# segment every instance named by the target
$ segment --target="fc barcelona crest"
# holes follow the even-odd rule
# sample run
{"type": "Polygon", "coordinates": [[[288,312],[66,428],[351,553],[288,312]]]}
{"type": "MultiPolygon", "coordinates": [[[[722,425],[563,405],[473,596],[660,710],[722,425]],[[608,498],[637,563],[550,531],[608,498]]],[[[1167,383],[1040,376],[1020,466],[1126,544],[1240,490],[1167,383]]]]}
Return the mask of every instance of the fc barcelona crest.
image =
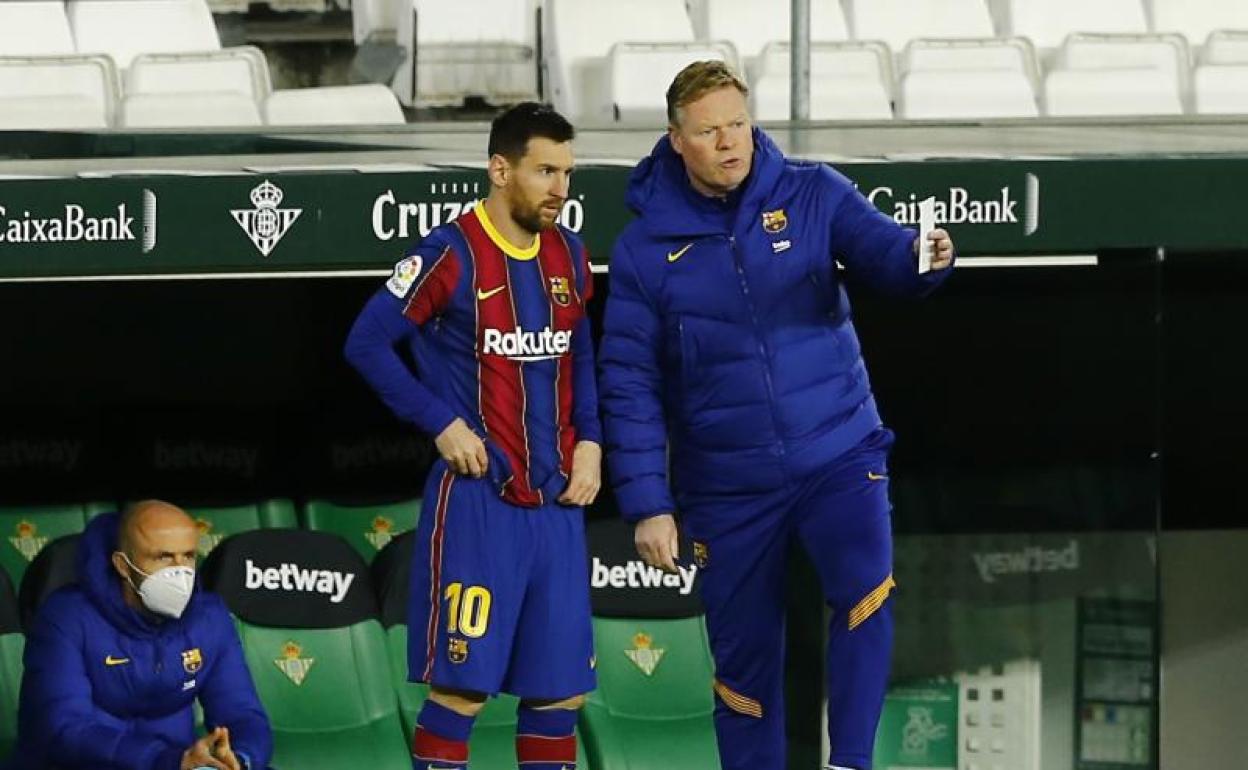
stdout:
{"type": "Polygon", "coordinates": [[[772,211],[762,213],[762,222],[764,230],[768,233],[775,234],[784,230],[787,226],[787,217],[783,208],[772,211]]]}
{"type": "Polygon", "coordinates": [[[394,526],[392,521],[386,517],[378,515],[374,518],[371,525],[372,527],[371,531],[364,533],[365,538],[373,547],[379,551],[393,539],[392,531],[394,526]]]}
{"type": "Polygon", "coordinates": [[[634,648],[623,650],[629,658],[642,672],[647,677],[652,676],[664,655],[666,651],[660,648],[654,648],[652,638],[644,632],[639,632],[633,638],[634,648]]]}
{"type": "Polygon", "coordinates": [[[37,525],[25,520],[20,520],[15,528],[15,536],[9,538],[9,541],[15,549],[19,551],[27,561],[32,561],[47,543],[49,538],[37,536],[37,525]]]}
{"type": "Polygon", "coordinates": [[[274,661],[283,674],[297,686],[302,684],[315,661],[312,657],[303,657],[303,650],[300,645],[293,641],[289,641],[283,646],[282,657],[274,661]]]}
{"type": "Polygon", "coordinates": [[[456,664],[462,664],[467,660],[469,652],[467,639],[457,638],[450,638],[448,642],[448,657],[451,663],[456,664]]]}
{"type": "Polygon", "coordinates": [[[569,305],[571,296],[569,278],[562,276],[550,277],[551,293],[552,300],[561,307],[566,307],[569,305]]]}
{"type": "Polygon", "coordinates": [[[700,568],[706,568],[709,562],[709,551],[708,547],[705,543],[693,541],[693,557],[696,565],[700,568]]]}
{"type": "Polygon", "coordinates": [[[199,648],[193,648],[182,652],[182,663],[185,671],[189,674],[195,674],[202,668],[203,662],[201,651],[199,648]]]}

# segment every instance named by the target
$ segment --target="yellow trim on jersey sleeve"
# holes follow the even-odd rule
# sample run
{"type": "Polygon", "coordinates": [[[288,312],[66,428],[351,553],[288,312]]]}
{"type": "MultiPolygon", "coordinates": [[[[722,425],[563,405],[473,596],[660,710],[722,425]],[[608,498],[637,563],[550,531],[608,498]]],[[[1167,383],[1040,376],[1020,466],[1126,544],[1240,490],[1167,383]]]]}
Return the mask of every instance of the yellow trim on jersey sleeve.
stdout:
{"type": "Polygon", "coordinates": [[[497,246],[508,256],[519,260],[532,260],[537,256],[540,246],[540,234],[535,234],[531,246],[522,249],[513,245],[499,233],[489,217],[482,199],[474,209],[476,211],[483,228],[493,243],[497,246]]]}

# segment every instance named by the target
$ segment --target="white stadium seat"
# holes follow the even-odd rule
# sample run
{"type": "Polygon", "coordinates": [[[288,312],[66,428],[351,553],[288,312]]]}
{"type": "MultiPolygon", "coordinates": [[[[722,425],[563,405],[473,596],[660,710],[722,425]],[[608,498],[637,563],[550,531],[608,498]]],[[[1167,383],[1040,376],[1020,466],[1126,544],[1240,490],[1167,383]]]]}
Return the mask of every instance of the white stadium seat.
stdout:
{"type": "Polygon", "coordinates": [[[666,126],[665,84],[669,84],[679,71],[692,62],[700,60],[721,60],[735,66],[736,52],[729,43],[709,43],[692,45],[685,43],[668,44],[660,43],[619,43],[613,46],[607,57],[607,80],[613,120],[661,126],[666,126]]]}
{"type": "Polygon", "coordinates": [[[113,122],[118,100],[118,75],[110,58],[97,55],[70,55],[39,57],[0,57],[0,129],[14,130],[97,129],[109,127],[113,122]]]}
{"type": "Polygon", "coordinates": [[[73,54],[76,50],[63,2],[59,0],[30,0],[25,2],[0,2],[0,56],[73,54]]]}
{"type": "Polygon", "coordinates": [[[260,106],[272,90],[267,63],[262,52],[252,46],[204,52],[169,54],[143,54],[135,57],[125,76],[125,93],[122,103],[120,124],[127,127],[252,126],[261,124],[260,106]]]}
{"type": "Polygon", "coordinates": [[[1003,31],[1008,35],[1028,38],[1038,48],[1049,49],[1059,47],[1070,33],[1149,33],[1145,11],[1141,0],[1008,0],[1007,19],[1009,28],[1003,31]]]}
{"type": "Polygon", "coordinates": [[[1158,32],[1173,32],[1183,34],[1191,45],[1200,45],[1214,30],[1248,30],[1248,3],[1241,0],[1153,0],[1153,29],[1158,32]]]}
{"type": "Polygon", "coordinates": [[[1057,54],[1055,68],[1076,70],[1151,69],[1157,72],[1179,96],[1182,103],[1186,104],[1190,85],[1190,54],[1185,39],[1180,35],[1076,33],[1069,36],[1057,54]]]}
{"type": "Polygon", "coordinates": [[[77,50],[82,53],[102,53],[110,55],[121,70],[128,68],[132,59],[139,54],[217,50],[221,48],[219,36],[205,0],[68,0],[67,11],[77,50]]]}
{"type": "MultiPolygon", "coordinates": [[[[810,116],[812,120],[891,120],[893,116],[891,101],[892,79],[891,56],[886,46],[877,42],[852,42],[848,43],[811,43],[810,116]]],[[[790,47],[788,43],[772,43],[765,48],[757,68],[757,75],[751,84],[752,117],[761,121],[789,120],[790,114],[790,47]]]]}
{"type": "Polygon", "coordinates": [[[883,40],[895,53],[902,50],[911,40],[921,38],[980,38],[993,37],[995,33],[990,13],[984,0],[850,0],[850,14],[855,40],[883,40]]]}
{"type": "Polygon", "coordinates": [[[1248,32],[1219,31],[1211,33],[1202,49],[1193,77],[1194,111],[1204,114],[1248,114],[1248,32]]]}
{"type": "Polygon", "coordinates": [[[272,92],[270,72],[263,52],[252,46],[239,46],[220,50],[191,53],[169,53],[143,54],[135,57],[125,77],[125,95],[203,92],[235,92],[245,95],[259,104],[272,92]]]}
{"type": "Polygon", "coordinates": [[[917,40],[908,45],[902,56],[900,94],[898,109],[899,117],[914,119],[958,119],[1035,117],[1039,114],[1036,93],[1038,77],[1034,50],[1026,39],[948,40],[917,40]]]}
{"type": "Polygon", "coordinates": [[[1116,69],[1082,70],[1065,69],[1051,71],[1045,82],[1045,109],[1047,115],[1060,117],[1081,116],[1113,116],[1178,115],[1183,113],[1183,104],[1179,93],[1165,74],[1153,68],[1122,68],[1116,69]]]}
{"type": "Polygon", "coordinates": [[[1236,64],[1248,64],[1248,25],[1240,31],[1223,30],[1212,32],[1208,37],[1201,51],[1200,59],[1202,63],[1207,64],[1227,65],[1236,64]]]}
{"type": "MultiPolygon", "coordinates": [[[[756,0],[705,0],[692,6],[694,30],[700,41],[726,41],[732,44],[741,58],[748,74],[753,75],[756,61],[768,43],[789,40],[791,35],[790,6],[789,2],[761,3],[756,0]]],[[[815,41],[845,41],[849,39],[849,32],[841,5],[837,0],[811,0],[811,19],[810,40],[815,41]]]]}
{"type": "Polygon", "coordinates": [[[537,18],[534,0],[408,0],[399,10],[396,41],[405,48],[405,56],[394,81],[395,92],[403,103],[412,106],[449,106],[462,104],[467,96],[480,96],[490,103],[501,104],[537,98],[537,18]]]}
{"type": "MultiPolygon", "coordinates": [[[[612,107],[607,92],[607,55],[616,43],[689,43],[691,48],[697,48],[691,22],[682,0],[630,0],[626,2],[587,2],[583,0],[546,0],[543,16],[543,63],[548,93],[556,109],[573,119],[586,118],[608,120],[612,119],[612,107]]],[[[653,88],[664,93],[669,83],[654,83],[653,88]]]]}
{"type": "Polygon", "coordinates": [[[1202,65],[1197,67],[1194,73],[1194,96],[1196,112],[1203,114],[1231,114],[1248,115],[1248,63],[1238,65],[1202,65]]]}
{"type": "Polygon", "coordinates": [[[143,94],[128,96],[123,100],[119,125],[126,128],[253,127],[262,125],[259,107],[254,100],[236,91],[223,92],[210,92],[143,94]]]}
{"type": "Polygon", "coordinates": [[[359,125],[404,124],[405,120],[402,110],[394,94],[386,87],[374,84],[312,88],[284,89],[273,92],[264,105],[265,122],[270,125],[338,125],[355,124],[359,125]]]}

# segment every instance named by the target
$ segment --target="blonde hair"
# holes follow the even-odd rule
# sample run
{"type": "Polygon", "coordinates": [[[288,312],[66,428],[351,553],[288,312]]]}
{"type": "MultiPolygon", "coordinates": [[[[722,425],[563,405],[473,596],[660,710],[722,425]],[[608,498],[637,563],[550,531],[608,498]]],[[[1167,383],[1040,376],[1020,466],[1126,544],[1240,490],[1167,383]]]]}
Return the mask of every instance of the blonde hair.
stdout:
{"type": "Polygon", "coordinates": [[[678,110],[696,101],[708,93],[727,87],[734,87],[744,96],[748,96],[749,88],[741,78],[725,62],[717,60],[703,60],[693,62],[680,71],[673,80],[666,93],[667,115],[670,125],[674,127],[678,125],[678,110]]]}

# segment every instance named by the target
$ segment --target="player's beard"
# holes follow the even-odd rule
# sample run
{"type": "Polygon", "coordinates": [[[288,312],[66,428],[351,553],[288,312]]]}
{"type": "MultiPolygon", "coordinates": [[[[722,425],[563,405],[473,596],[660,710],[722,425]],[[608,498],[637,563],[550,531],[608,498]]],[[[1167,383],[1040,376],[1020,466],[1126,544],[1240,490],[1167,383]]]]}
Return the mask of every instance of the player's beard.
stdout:
{"type": "Polygon", "coordinates": [[[528,232],[535,234],[554,225],[557,216],[548,220],[544,218],[543,206],[559,202],[553,198],[533,204],[528,204],[521,202],[513,202],[511,213],[512,219],[528,232]]]}

